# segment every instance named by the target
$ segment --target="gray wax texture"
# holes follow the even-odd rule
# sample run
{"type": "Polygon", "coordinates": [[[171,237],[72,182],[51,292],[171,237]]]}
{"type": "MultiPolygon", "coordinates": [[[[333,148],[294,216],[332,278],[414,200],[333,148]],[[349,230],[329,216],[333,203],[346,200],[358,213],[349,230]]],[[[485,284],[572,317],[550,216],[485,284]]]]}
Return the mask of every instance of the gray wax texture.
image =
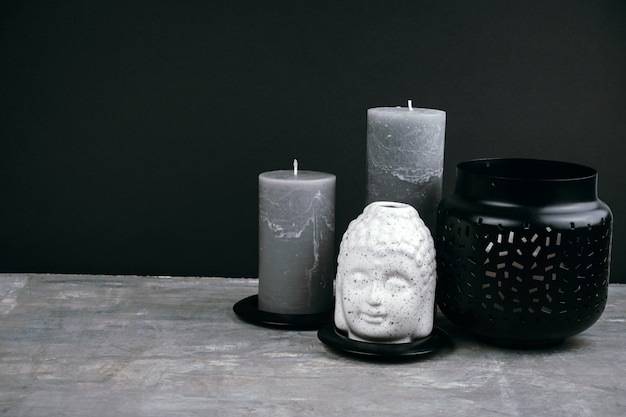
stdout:
{"type": "Polygon", "coordinates": [[[335,233],[335,193],[336,177],[332,174],[310,171],[300,171],[295,176],[293,171],[282,170],[263,173],[259,175],[259,309],[268,312],[284,314],[313,314],[331,311],[333,307],[333,282],[336,262],[334,245],[335,233]]]}
{"type": "Polygon", "coordinates": [[[435,231],[437,206],[442,196],[442,186],[446,115],[444,111],[432,109],[395,107],[380,107],[367,110],[367,183],[366,204],[376,201],[395,201],[409,204],[416,208],[419,214],[433,234],[435,231]]]}

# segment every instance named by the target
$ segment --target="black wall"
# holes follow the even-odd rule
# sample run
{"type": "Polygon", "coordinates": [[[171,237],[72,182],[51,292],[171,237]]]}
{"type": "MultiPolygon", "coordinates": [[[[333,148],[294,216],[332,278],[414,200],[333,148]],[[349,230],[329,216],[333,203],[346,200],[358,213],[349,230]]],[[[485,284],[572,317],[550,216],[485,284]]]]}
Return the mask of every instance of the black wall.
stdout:
{"type": "Polygon", "coordinates": [[[626,119],[626,8],[621,1],[368,1],[330,2],[308,1],[225,2],[207,1],[3,1],[0,5],[0,271],[255,277],[257,273],[257,175],[266,170],[289,169],[293,158],[299,158],[301,168],[337,174],[337,241],[364,206],[366,109],[371,107],[413,104],[447,110],[445,195],[450,194],[457,162],[480,157],[530,157],[565,160],[590,165],[599,171],[599,196],[612,207],[615,219],[612,282],[626,282],[626,203],[624,166],[626,119]]]}

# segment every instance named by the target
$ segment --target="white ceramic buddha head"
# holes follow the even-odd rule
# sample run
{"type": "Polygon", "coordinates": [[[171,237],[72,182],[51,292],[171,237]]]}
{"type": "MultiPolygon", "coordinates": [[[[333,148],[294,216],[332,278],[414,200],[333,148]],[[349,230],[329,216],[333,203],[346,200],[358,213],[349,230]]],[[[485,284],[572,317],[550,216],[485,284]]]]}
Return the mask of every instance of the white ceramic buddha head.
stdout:
{"type": "Polygon", "coordinates": [[[341,241],[338,263],[336,288],[335,323],[337,328],[348,333],[349,339],[378,343],[404,343],[428,336],[433,329],[435,306],[436,265],[434,244],[430,232],[413,207],[406,204],[391,202],[374,202],[367,206],[359,217],[351,222],[341,241]]]}

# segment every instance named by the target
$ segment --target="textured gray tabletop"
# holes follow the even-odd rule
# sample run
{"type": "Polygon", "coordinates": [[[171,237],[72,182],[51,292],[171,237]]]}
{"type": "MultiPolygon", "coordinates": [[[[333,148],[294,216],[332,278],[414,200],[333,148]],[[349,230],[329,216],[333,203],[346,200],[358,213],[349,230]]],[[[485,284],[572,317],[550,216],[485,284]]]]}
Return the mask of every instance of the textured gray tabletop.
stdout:
{"type": "Polygon", "coordinates": [[[626,286],[611,285],[606,311],[595,326],[555,348],[539,351],[517,351],[485,346],[468,337],[440,316],[437,324],[449,332],[455,346],[422,360],[406,363],[374,363],[338,355],[317,339],[316,331],[290,331],[261,328],[241,322],[233,312],[233,304],[257,291],[258,280],[246,279],[0,274],[0,416],[227,416],[248,415],[271,416],[437,416],[626,416],[626,286]]]}

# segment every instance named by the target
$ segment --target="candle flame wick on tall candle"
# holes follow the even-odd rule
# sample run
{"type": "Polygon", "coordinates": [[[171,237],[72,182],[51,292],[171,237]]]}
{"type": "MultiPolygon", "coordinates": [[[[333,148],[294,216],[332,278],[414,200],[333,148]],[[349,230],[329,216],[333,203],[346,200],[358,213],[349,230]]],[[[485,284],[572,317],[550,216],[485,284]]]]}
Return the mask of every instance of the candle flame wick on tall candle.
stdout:
{"type": "Polygon", "coordinates": [[[410,111],[413,111],[412,102],[412,100],[408,100],[408,107],[410,111]]]}
{"type": "Polygon", "coordinates": [[[294,176],[297,176],[298,174],[298,163],[297,159],[294,159],[293,164],[294,176]]]}

